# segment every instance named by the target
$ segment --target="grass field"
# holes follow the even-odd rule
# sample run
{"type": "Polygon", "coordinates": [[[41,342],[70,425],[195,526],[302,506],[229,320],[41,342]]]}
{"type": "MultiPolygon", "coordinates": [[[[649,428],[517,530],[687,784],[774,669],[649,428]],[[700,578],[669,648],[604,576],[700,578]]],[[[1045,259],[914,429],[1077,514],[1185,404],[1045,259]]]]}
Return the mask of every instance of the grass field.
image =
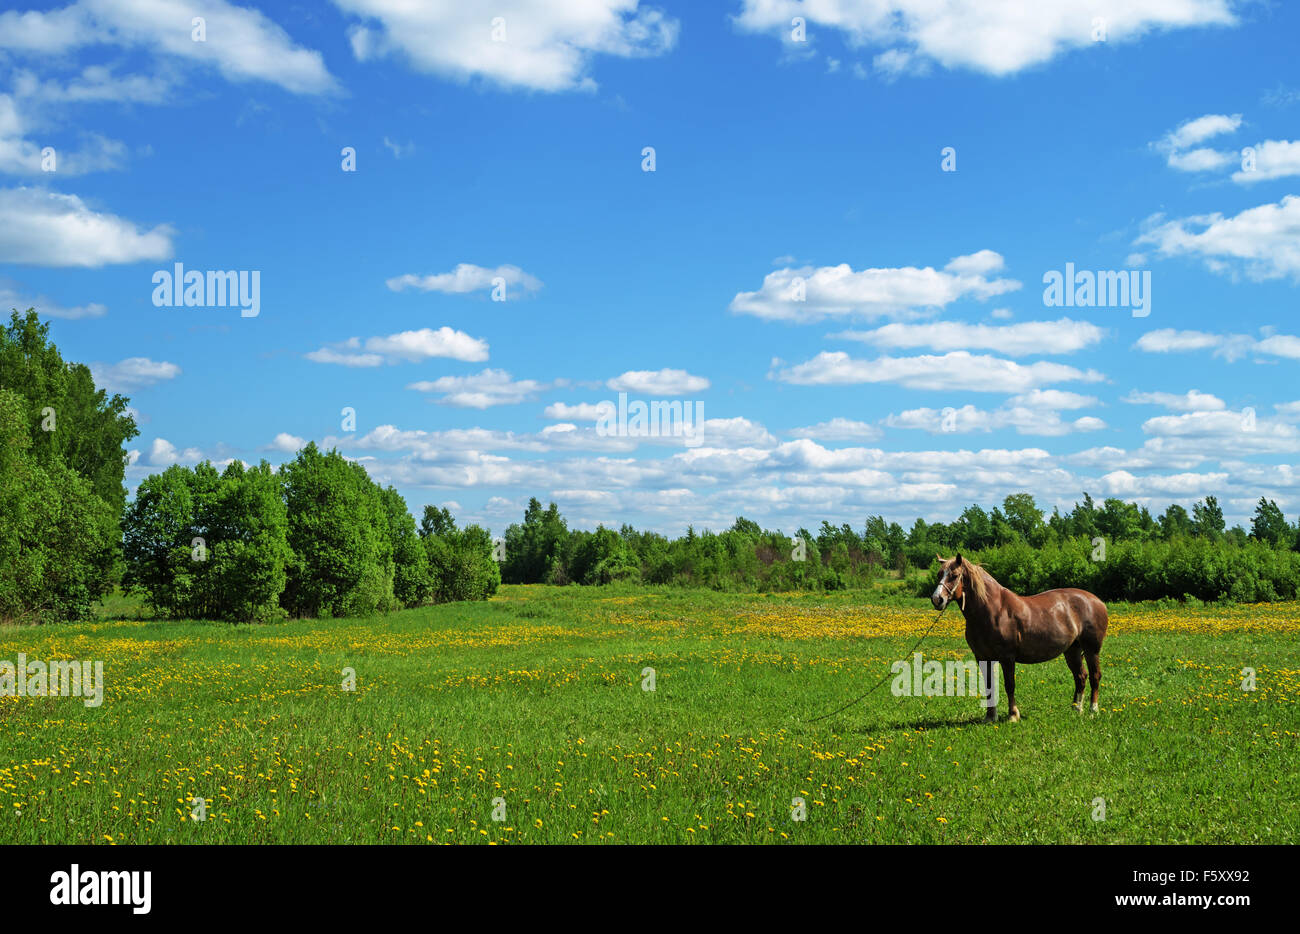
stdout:
{"type": "MultiPolygon", "coordinates": [[[[103,622],[0,631],[0,659],[103,659],[106,696],[100,708],[66,697],[0,697],[0,841],[11,843],[591,843],[1298,842],[1300,827],[1296,766],[1300,719],[1300,604],[1181,608],[1112,605],[1099,716],[1070,710],[1072,683],[1063,660],[1018,668],[1019,723],[980,724],[979,699],[894,697],[888,684],[839,715],[809,723],[885,676],[935,618],[926,602],[889,594],[729,595],[698,591],[507,587],[489,603],[441,605],[368,620],[296,621],[265,627],[147,620],[119,600],[103,622]],[[206,820],[191,819],[194,797],[207,800],[206,820]],[[1241,689],[1246,666],[1256,670],[1256,691],[1241,689]],[[806,801],[806,820],[791,819],[796,796],[806,801]],[[344,667],[356,672],[355,691],[342,690],[344,667]],[[642,690],[645,667],[655,668],[655,691],[642,690]],[[492,820],[495,798],[504,799],[504,821],[492,820]]],[[[955,606],[921,647],[927,658],[968,658],[955,606]]]]}

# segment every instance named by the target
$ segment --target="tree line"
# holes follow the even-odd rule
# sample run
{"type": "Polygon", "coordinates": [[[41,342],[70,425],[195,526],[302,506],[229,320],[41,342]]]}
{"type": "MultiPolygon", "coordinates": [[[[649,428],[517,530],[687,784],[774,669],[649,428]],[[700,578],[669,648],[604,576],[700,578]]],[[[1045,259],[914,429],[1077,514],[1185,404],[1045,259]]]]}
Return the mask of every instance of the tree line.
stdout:
{"type": "Polygon", "coordinates": [[[235,460],[219,472],[209,461],[190,467],[175,465],[144,479],[128,505],[125,486],[126,442],[139,434],[126,397],[97,389],[86,365],[65,362],[32,309],[0,330],[0,622],[45,622],[87,618],[94,603],[118,586],[140,593],[155,612],[174,617],[259,622],[286,616],[359,616],[427,603],[488,598],[501,582],[488,531],[473,525],[461,529],[447,510],[428,506],[418,527],[398,491],[375,484],[361,465],[310,444],[276,471],[265,461],[250,468],[235,460]]]}
{"type": "Polygon", "coordinates": [[[142,592],[154,610],[173,617],[261,622],[278,618],[362,616],[430,603],[486,598],[495,593],[501,579],[488,532],[474,525],[459,530],[449,512],[429,505],[418,528],[397,490],[373,483],[364,468],[335,451],[321,452],[312,442],[274,473],[266,460],[251,469],[234,460],[220,473],[208,461],[191,468],[174,465],[143,480],[123,518],[124,587],[142,592]]]}
{"type": "Polygon", "coordinates": [[[691,529],[676,539],[624,525],[619,529],[569,530],[556,505],[530,501],[522,524],[511,525],[505,534],[504,582],[601,585],[615,581],[757,591],[834,590],[865,586],[885,576],[910,578],[916,595],[929,595],[936,553],[961,552],[984,564],[1002,583],[1026,594],[1064,585],[1089,589],[1106,599],[1177,599],[1262,601],[1295,598],[1300,587],[1300,528],[1288,523],[1275,501],[1260,499],[1250,529],[1226,527],[1222,509],[1213,495],[1195,504],[1191,512],[1174,503],[1156,518],[1147,508],[1112,497],[1098,506],[1088,493],[1070,511],[1045,515],[1030,494],[1017,492],[990,510],[971,504],[952,523],[928,523],[918,517],[908,530],[878,515],[868,517],[860,529],[823,521],[816,534],[802,527],[792,536],[766,529],[742,516],[720,533],[691,529]]]}
{"type": "Polygon", "coordinates": [[[784,534],[742,517],[720,532],[690,528],[677,539],[631,527],[570,530],[555,504],[530,500],[521,523],[511,524],[498,546],[478,525],[459,528],[448,510],[427,505],[418,526],[397,490],[374,483],[361,465],[310,443],[285,465],[172,466],[143,480],[129,504],[125,489],[126,443],[139,434],[126,397],[97,389],[86,366],[64,361],[33,310],[0,328],[0,622],[40,622],[86,618],[95,602],[118,586],[140,593],[157,613],[175,617],[262,621],[288,616],[358,616],[435,602],[488,598],[501,582],[594,585],[621,583],[768,591],[835,590],[868,585],[885,575],[911,578],[914,593],[926,591],[935,553],[965,552],[1018,592],[1033,592],[1055,586],[1085,586],[1107,599],[1193,598],[1253,601],[1295,598],[1300,587],[1300,531],[1273,501],[1261,497],[1249,527],[1227,528],[1218,500],[1208,495],[1189,511],[1175,503],[1156,516],[1145,507],[1113,497],[1098,504],[1087,494],[1067,512],[1044,513],[1029,493],[1015,493],[990,510],[972,504],[949,524],[916,519],[908,529],[874,514],[858,530],[846,523],[784,534]]]}

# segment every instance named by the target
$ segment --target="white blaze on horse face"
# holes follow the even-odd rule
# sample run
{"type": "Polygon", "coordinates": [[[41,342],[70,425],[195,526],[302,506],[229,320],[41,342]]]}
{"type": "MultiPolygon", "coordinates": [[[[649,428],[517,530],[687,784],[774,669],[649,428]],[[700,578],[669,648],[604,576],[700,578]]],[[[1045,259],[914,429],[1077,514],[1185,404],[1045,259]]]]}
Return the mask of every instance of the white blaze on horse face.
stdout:
{"type": "Polygon", "coordinates": [[[947,603],[949,599],[946,588],[949,574],[947,567],[942,569],[942,576],[932,596],[932,603],[941,609],[947,603]]]}

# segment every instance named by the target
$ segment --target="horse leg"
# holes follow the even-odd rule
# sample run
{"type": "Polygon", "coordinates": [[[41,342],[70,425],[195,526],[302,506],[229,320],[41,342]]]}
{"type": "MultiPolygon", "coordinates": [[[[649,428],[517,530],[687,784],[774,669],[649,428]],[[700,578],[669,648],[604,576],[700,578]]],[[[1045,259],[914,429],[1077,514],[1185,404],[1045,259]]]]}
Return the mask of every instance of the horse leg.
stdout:
{"type": "Polygon", "coordinates": [[[1020,720],[1020,714],[1014,698],[1015,686],[1015,659],[1001,661],[1004,683],[1007,696],[1009,712],[1009,721],[1016,722],[1020,720]]]}
{"type": "Polygon", "coordinates": [[[1064,657],[1073,675],[1075,686],[1075,691],[1072,703],[1073,708],[1081,712],[1083,696],[1086,682],[1084,671],[1083,654],[1082,649],[1077,640],[1064,652],[1064,657]]]}
{"type": "Polygon", "coordinates": [[[986,712],[984,722],[988,723],[997,722],[997,712],[996,675],[993,661],[984,659],[977,659],[977,666],[981,683],[986,712]]]}
{"type": "Polygon", "coordinates": [[[1101,681],[1101,671],[1098,646],[1096,649],[1090,648],[1086,651],[1085,655],[1089,671],[1089,677],[1091,688],[1091,712],[1098,713],[1099,686],[1101,681]]]}

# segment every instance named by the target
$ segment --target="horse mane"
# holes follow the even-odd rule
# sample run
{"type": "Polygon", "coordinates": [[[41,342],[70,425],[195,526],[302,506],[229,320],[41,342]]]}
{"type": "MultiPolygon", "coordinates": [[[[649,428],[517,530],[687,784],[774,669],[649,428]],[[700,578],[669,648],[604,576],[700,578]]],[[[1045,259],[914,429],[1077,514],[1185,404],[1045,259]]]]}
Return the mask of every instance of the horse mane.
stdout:
{"type": "Polygon", "coordinates": [[[983,601],[986,597],[987,587],[986,578],[987,574],[981,566],[970,561],[963,556],[961,560],[961,568],[965,577],[969,582],[976,596],[983,601]]]}

